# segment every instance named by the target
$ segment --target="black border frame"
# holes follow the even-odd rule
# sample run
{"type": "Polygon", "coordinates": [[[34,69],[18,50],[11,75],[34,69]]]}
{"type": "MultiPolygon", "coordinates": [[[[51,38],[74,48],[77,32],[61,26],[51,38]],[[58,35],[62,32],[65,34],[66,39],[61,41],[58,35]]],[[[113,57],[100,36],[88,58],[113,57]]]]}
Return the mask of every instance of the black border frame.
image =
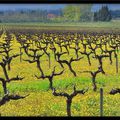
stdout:
{"type": "MultiPolygon", "coordinates": [[[[95,4],[99,3],[102,4],[106,3],[107,4],[116,4],[116,3],[120,4],[120,0],[0,0],[0,4],[77,4],[75,3],[82,4],[87,4],[89,3],[93,4],[91,3],[95,4]]],[[[27,119],[31,118],[33,119],[35,118],[36,120],[40,118],[41,119],[47,118],[51,119],[49,118],[54,119],[52,118],[57,119],[60,117],[60,118],[65,118],[66,120],[70,118],[69,117],[63,116],[61,117],[62,116],[54,117],[56,116],[43,117],[29,116],[30,117],[26,116],[19,116],[15,117],[13,116],[9,116],[5,117],[3,116],[1,117],[0,117],[1,119],[4,118],[8,119],[17,118],[17,119],[22,118],[29,118],[27,119]]],[[[77,118],[80,119],[89,118],[91,117],[93,119],[95,118],[96,120],[96,118],[101,120],[101,118],[106,118],[111,117],[109,118],[114,117],[112,116],[108,116],[108,117],[106,116],[102,117],[96,116],[98,117],[94,116],[75,116],[77,117],[71,117],[71,119],[77,118]]],[[[120,116],[113,116],[115,117],[116,118],[120,116]]]]}
{"type": "Polygon", "coordinates": [[[12,4],[16,3],[14,4],[18,3],[33,4],[37,3],[40,4],[46,4],[44,3],[55,4],[53,3],[58,4],[62,3],[61,4],[63,3],[64,4],[75,3],[73,4],[80,3],[120,3],[120,0],[0,0],[0,5],[2,3],[7,4],[13,3],[12,4]]]}

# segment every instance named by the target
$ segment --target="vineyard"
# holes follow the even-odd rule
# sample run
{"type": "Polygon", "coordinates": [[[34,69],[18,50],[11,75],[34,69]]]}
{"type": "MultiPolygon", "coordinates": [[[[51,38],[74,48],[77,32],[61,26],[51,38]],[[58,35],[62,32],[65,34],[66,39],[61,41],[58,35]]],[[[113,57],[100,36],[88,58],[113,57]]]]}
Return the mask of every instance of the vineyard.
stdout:
{"type": "Polygon", "coordinates": [[[119,103],[120,95],[120,33],[116,30],[108,30],[108,31],[103,28],[105,32],[94,30],[94,32],[90,30],[66,30],[34,29],[37,27],[30,28],[11,25],[12,26],[1,26],[0,35],[0,115],[3,116],[99,116],[100,109],[99,108],[99,92],[102,87],[104,91],[104,111],[103,116],[120,116],[120,101],[119,103]]]}

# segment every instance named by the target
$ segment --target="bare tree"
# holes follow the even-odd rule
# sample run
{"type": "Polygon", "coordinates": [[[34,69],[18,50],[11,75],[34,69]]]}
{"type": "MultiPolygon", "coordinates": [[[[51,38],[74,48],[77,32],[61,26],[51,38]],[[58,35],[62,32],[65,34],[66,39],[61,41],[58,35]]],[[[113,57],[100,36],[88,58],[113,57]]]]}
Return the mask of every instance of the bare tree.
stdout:
{"type": "Polygon", "coordinates": [[[43,72],[42,67],[41,69],[41,65],[40,58],[45,54],[43,53],[44,54],[33,56],[35,55],[26,54],[30,57],[35,57],[35,60],[23,60],[28,62],[31,63],[35,63],[36,62],[37,63],[37,67],[41,73],[42,77],[44,75],[43,72]]]}
{"type": "Polygon", "coordinates": [[[90,55],[93,53],[92,51],[88,52],[86,52],[86,50],[83,52],[80,51],[80,53],[87,56],[88,62],[91,67],[90,55]]]}
{"type": "Polygon", "coordinates": [[[69,61],[65,60],[61,60],[60,57],[62,55],[66,53],[62,53],[62,54],[57,53],[56,55],[58,58],[57,57],[57,62],[62,66],[60,67],[64,68],[63,64],[65,64],[63,63],[67,64],[70,70],[73,74],[75,76],[77,76],[76,72],[74,71],[71,64],[73,63],[71,62],[78,61],[84,57],[80,57],[76,59],[75,59],[72,57],[69,61]]]}
{"type": "Polygon", "coordinates": [[[46,75],[42,74],[39,78],[36,74],[35,77],[38,79],[42,78],[43,79],[48,78],[49,82],[49,87],[52,91],[53,87],[53,78],[56,76],[61,75],[64,71],[63,69],[61,72],[57,73],[55,71],[56,66],[55,66],[51,74],[52,75],[46,75]]]}
{"type": "Polygon", "coordinates": [[[97,44],[94,48],[90,43],[88,47],[91,51],[92,49],[92,53],[93,51],[96,57],[96,50],[98,47],[98,46],[97,44]]]}
{"type": "Polygon", "coordinates": [[[24,50],[26,54],[28,54],[28,50],[30,46],[31,43],[24,43],[22,47],[24,50]]]}
{"type": "Polygon", "coordinates": [[[108,55],[100,54],[102,55],[96,55],[92,57],[98,59],[99,63],[99,64],[101,67],[101,71],[104,75],[105,73],[105,71],[103,69],[103,60],[102,62],[103,58],[108,57],[110,56],[108,55]]]}
{"type": "Polygon", "coordinates": [[[70,49],[74,49],[75,51],[76,57],[78,60],[79,55],[78,54],[79,49],[80,51],[80,47],[76,46],[77,47],[69,47],[70,49]]]}
{"type": "Polygon", "coordinates": [[[69,53],[68,46],[69,44],[65,44],[60,47],[64,47],[66,50],[69,56],[69,53]]]}
{"type": "MultiPolygon", "coordinates": [[[[2,43],[2,44],[0,48],[4,49],[1,51],[0,52],[1,53],[3,53],[1,54],[7,58],[5,59],[9,59],[10,55],[10,51],[14,49],[11,49],[11,46],[9,42],[7,43],[2,43]]],[[[10,63],[8,63],[8,70],[10,70],[10,63]]]]}
{"type": "Polygon", "coordinates": [[[114,50],[106,50],[104,51],[103,49],[103,51],[106,55],[108,52],[109,56],[110,64],[112,64],[113,63],[112,58],[112,52],[113,54],[114,50]]]}
{"type": "Polygon", "coordinates": [[[49,69],[51,66],[51,62],[50,57],[50,53],[47,52],[47,47],[41,47],[37,46],[40,50],[44,50],[42,51],[47,55],[49,63],[49,69]]]}
{"type": "Polygon", "coordinates": [[[21,55],[22,53],[21,54],[17,54],[10,56],[8,56],[2,55],[5,56],[5,59],[8,60],[8,70],[11,70],[11,65],[10,67],[12,59],[17,57],[21,55]]]}
{"type": "Polygon", "coordinates": [[[12,57],[11,56],[11,60],[10,58],[6,60],[6,59],[3,58],[1,63],[0,61],[0,65],[2,68],[5,78],[0,78],[1,83],[2,81],[2,85],[4,92],[4,94],[7,94],[7,83],[11,82],[12,81],[21,80],[24,78],[22,77],[17,76],[19,75],[15,76],[17,77],[9,78],[8,73],[6,67],[7,63],[11,61],[12,57]]]}
{"type": "Polygon", "coordinates": [[[29,94],[24,96],[16,95],[11,95],[5,94],[7,95],[4,95],[0,101],[0,106],[1,106],[10,101],[11,100],[17,100],[26,98],[29,94]]]}
{"type": "Polygon", "coordinates": [[[98,67],[98,70],[94,71],[84,71],[79,73],[90,73],[92,77],[93,90],[94,91],[98,90],[97,89],[96,80],[97,73],[98,74],[101,72],[103,72],[102,68],[100,67],[102,66],[98,67]]]}
{"type": "Polygon", "coordinates": [[[57,93],[55,88],[53,88],[53,94],[54,96],[58,96],[65,97],[66,98],[67,110],[66,108],[67,114],[67,116],[71,116],[71,109],[72,99],[79,94],[86,94],[84,93],[88,91],[88,89],[84,90],[86,89],[80,90],[76,90],[76,88],[74,85],[73,92],[74,93],[69,94],[65,92],[61,92],[57,93]]]}
{"type": "Polygon", "coordinates": [[[35,49],[31,48],[28,50],[33,52],[33,59],[34,61],[37,54],[37,51],[40,49],[35,49]]]}
{"type": "Polygon", "coordinates": [[[53,51],[54,57],[54,59],[56,59],[55,52],[56,54],[56,50],[55,46],[53,46],[49,48],[53,51]]]}
{"type": "Polygon", "coordinates": [[[57,52],[56,54],[55,52],[55,60],[58,61],[59,61],[61,56],[67,53],[68,52],[60,52],[62,53],[57,52]]]}

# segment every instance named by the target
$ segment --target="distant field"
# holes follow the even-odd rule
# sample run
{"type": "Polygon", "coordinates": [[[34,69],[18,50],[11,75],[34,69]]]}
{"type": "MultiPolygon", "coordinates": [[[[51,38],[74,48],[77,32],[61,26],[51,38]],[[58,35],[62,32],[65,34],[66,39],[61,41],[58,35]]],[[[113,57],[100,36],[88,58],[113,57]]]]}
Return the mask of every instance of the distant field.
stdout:
{"type": "Polygon", "coordinates": [[[73,23],[35,23],[37,22],[33,23],[1,23],[0,25],[2,25],[3,27],[3,25],[7,26],[12,29],[15,27],[15,28],[17,27],[19,29],[35,29],[50,30],[62,30],[79,31],[77,30],[82,31],[90,31],[105,32],[119,32],[120,30],[120,20],[113,20],[115,21],[107,22],[89,22],[73,23]]]}
{"type": "Polygon", "coordinates": [[[73,23],[44,23],[34,22],[30,23],[32,22],[28,23],[24,22],[25,23],[2,23],[0,24],[9,25],[27,25],[31,26],[29,25],[35,26],[33,25],[40,26],[71,26],[86,27],[114,27],[119,28],[120,26],[120,20],[114,20],[110,22],[87,22],[73,23]]]}

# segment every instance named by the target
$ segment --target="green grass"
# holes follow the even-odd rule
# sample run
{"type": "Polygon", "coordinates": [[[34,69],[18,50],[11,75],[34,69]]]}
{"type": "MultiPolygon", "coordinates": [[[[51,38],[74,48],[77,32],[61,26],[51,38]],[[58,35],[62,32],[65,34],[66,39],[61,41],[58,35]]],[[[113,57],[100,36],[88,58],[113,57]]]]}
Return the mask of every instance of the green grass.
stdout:
{"type": "MultiPolygon", "coordinates": [[[[43,80],[41,79],[39,80],[24,82],[21,83],[20,81],[16,82],[12,82],[8,84],[8,88],[10,93],[23,92],[37,92],[46,91],[46,93],[49,89],[49,83],[48,79],[43,80]]],[[[53,82],[53,86],[58,90],[68,90],[73,88],[73,85],[76,85],[77,89],[81,89],[89,87],[89,88],[92,92],[92,85],[91,78],[87,77],[81,77],[83,78],[77,77],[75,78],[70,78],[59,80],[61,79],[54,79],[53,82]]],[[[114,87],[119,87],[119,81],[120,77],[112,76],[114,77],[104,77],[102,76],[96,79],[96,80],[98,88],[102,87],[108,92],[114,87]],[[118,82],[118,86],[117,84],[118,82]]],[[[1,94],[2,92],[3,91],[1,85],[0,88],[1,94]]],[[[98,90],[99,92],[99,89],[98,90]]]]}
{"type": "Polygon", "coordinates": [[[99,33],[99,31],[102,32],[109,32],[109,31],[113,32],[117,31],[115,32],[119,32],[120,28],[120,20],[113,20],[115,21],[107,22],[88,22],[72,23],[40,23],[36,22],[30,23],[0,23],[1,26],[6,26],[10,28],[11,29],[13,29],[17,27],[17,28],[21,29],[25,28],[23,29],[31,29],[35,28],[33,29],[46,30],[70,30],[74,31],[72,30],[87,31],[85,30],[90,31],[96,31],[96,29],[99,33]]]}
{"type": "Polygon", "coordinates": [[[115,21],[105,22],[86,22],[72,23],[63,23],[65,24],[61,23],[45,23],[33,22],[27,23],[29,22],[25,23],[27,22],[21,23],[1,23],[1,25],[20,25],[20,26],[22,25],[35,26],[33,25],[38,26],[45,26],[43,27],[48,26],[52,26],[50,27],[54,26],[52,27],[57,26],[71,26],[86,27],[105,27],[103,28],[108,27],[115,27],[119,28],[119,25],[120,21],[118,20],[113,20],[115,21]]]}
{"type": "MultiPolygon", "coordinates": [[[[106,75],[99,74],[96,79],[98,90],[97,88],[97,92],[93,92],[92,88],[93,90],[91,79],[91,75],[88,73],[80,73],[81,71],[86,70],[96,70],[98,66],[98,61],[94,59],[91,59],[92,65],[93,66],[89,66],[86,57],[84,57],[84,59],[77,62],[72,63],[72,67],[76,72],[78,77],[74,77],[70,70],[69,70],[67,65],[64,65],[65,69],[63,75],[55,77],[53,80],[53,85],[56,89],[57,91],[61,91],[61,92],[65,91],[68,93],[72,93],[73,91],[73,87],[74,83],[76,85],[76,89],[79,90],[85,88],[89,88],[88,92],[84,95],[79,95],[74,98],[72,104],[72,116],[99,116],[99,88],[103,87],[104,93],[104,116],[120,116],[120,110],[118,106],[120,106],[120,102],[119,101],[120,97],[119,94],[113,95],[115,96],[109,95],[110,90],[113,88],[119,87],[120,83],[120,68],[118,74],[116,74],[115,69],[115,60],[113,57],[113,63],[111,66],[108,58],[104,59],[103,66],[106,73],[106,75]]],[[[19,57],[15,59],[14,59],[11,64],[11,71],[7,73],[9,73],[10,77],[13,77],[17,75],[17,74],[23,77],[25,77],[22,81],[10,82],[7,86],[10,93],[18,94],[23,95],[30,94],[27,98],[18,100],[16,101],[10,101],[4,105],[0,107],[0,112],[2,116],[66,116],[66,98],[62,97],[56,97],[52,95],[52,91],[50,90],[49,89],[49,83],[48,79],[41,80],[43,79],[37,80],[34,76],[35,74],[40,75],[40,74],[37,68],[36,69],[36,64],[30,64],[24,61],[20,62],[19,57]]],[[[48,66],[48,61],[44,61],[47,59],[45,55],[41,60],[42,67],[46,75],[50,74],[53,67],[54,65],[58,66],[56,71],[61,71],[61,67],[55,61],[53,55],[51,58],[52,63],[51,68],[50,70],[48,66]]],[[[14,39],[13,44],[13,49],[12,53],[16,53],[19,51],[18,44],[17,44],[14,39]]],[[[71,56],[66,55],[61,58],[64,59],[68,59],[72,56],[75,57],[74,52],[74,50],[71,50],[71,56]]],[[[3,93],[2,87],[0,84],[0,97],[2,97],[3,93]]],[[[4,76],[0,67],[0,77],[4,76]]],[[[27,59],[27,57],[24,53],[22,58],[27,59]]],[[[111,24],[106,24],[106,26],[108,25],[109,26],[111,24]]],[[[56,25],[55,28],[57,28],[56,25]]],[[[12,26],[15,27],[17,26],[12,26]]],[[[120,56],[119,59],[120,61],[120,56]]]]}

